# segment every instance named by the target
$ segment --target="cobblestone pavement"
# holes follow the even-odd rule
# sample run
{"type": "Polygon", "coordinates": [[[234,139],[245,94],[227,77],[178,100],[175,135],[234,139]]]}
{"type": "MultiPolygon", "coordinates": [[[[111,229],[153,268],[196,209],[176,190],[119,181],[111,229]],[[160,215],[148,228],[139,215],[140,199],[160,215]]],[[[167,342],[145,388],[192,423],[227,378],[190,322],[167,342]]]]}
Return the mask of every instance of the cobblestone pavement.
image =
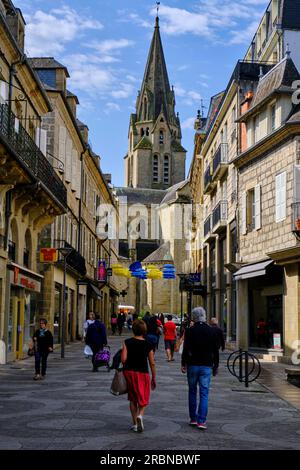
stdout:
{"type": "MultiPolygon", "coordinates": [[[[130,431],[130,416],[127,397],[115,397],[109,393],[113,372],[109,373],[102,367],[98,373],[91,373],[91,364],[83,355],[83,343],[77,343],[66,347],[66,359],[61,361],[58,349],[50,356],[48,373],[46,381],[33,381],[33,359],[29,358],[21,362],[0,366],[0,449],[111,450],[158,450],[267,449],[300,449],[300,412],[259,384],[252,385],[248,393],[226,370],[226,354],[222,355],[219,375],[212,380],[208,421],[209,429],[205,432],[189,427],[188,418],[186,377],[180,372],[180,356],[176,354],[176,361],[172,363],[166,362],[162,345],[157,355],[158,389],[152,393],[150,407],[146,410],[144,434],[137,434],[130,431]]],[[[111,337],[110,342],[113,354],[121,346],[120,337],[111,337]]]]}

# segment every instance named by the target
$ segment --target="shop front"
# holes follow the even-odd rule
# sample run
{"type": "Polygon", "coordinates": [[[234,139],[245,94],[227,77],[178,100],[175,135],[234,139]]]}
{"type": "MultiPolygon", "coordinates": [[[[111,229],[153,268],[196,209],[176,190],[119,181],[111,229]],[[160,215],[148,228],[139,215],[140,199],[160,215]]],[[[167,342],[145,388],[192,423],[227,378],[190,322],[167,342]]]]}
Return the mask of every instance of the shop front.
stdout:
{"type": "MultiPolygon", "coordinates": [[[[67,272],[66,279],[66,335],[65,333],[66,342],[74,341],[76,337],[77,319],[76,301],[77,291],[77,279],[67,272]]],[[[54,311],[54,319],[53,323],[54,327],[54,343],[59,345],[61,336],[61,329],[63,306],[63,272],[60,268],[55,268],[54,273],[55,294],[54,311]]]]}
{"type": "Polygon", "coordinates": [[[239,337],[244,339],[243,344],[238,344],[242,347],[258,348],[266,351],[271,350],[275,350],[279,353],[283,353],[284,335],[283,314],[284,292],[284,271],[282,267],[274,265],[273,260],[269,260],[242,267],[235,275],[235,279],[238,283],[239,309],[238,308],[239,337]]]}
{"type": "Polygon", "coordinates": [[[6,330],[7,362],[26,357],[29,342],[33,335],[39,314],[39,304],[41,288],[42,276],[34,272],[12,263],[8,268],[8,290],[9,294],[7,298],[7,326],[6,330]]]}

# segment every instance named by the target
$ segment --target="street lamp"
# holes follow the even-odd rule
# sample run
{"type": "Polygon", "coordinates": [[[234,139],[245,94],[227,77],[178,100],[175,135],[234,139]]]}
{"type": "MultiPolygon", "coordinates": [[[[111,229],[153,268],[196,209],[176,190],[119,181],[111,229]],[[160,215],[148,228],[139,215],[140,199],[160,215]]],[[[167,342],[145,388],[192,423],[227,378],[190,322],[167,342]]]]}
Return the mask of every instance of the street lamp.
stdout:
{"type": "Polygon", "coordinates": [[[69,247],[61,247],[63,248],[58,248],[59,253],[60,252],[64,259],[64,266],[63,287],[63,303],[62,322],[62,326],[61,331],[62,329],[61,338],[61,358],[65,358],[65,328],[66,306],[66,272],[67,258],[73,250],[73,248],[69,247]]]}

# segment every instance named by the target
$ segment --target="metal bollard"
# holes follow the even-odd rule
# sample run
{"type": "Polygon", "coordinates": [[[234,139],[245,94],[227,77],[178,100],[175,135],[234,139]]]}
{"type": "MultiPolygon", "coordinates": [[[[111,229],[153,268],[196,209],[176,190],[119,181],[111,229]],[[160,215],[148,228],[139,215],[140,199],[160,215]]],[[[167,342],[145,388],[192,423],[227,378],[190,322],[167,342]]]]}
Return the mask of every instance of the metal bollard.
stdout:
{"type": "Polygon", "coordinates": [[[243,380],[243,362],[242,364],[243,356],[243,351],[240,347],[239,352],[239,381],[242,382],[243,380]]]}
{"type": "Polygon", "coordinates": [[[249,386],[249,355],[248,351],[245,351],[245,387],[248,388],[249,386]]]}

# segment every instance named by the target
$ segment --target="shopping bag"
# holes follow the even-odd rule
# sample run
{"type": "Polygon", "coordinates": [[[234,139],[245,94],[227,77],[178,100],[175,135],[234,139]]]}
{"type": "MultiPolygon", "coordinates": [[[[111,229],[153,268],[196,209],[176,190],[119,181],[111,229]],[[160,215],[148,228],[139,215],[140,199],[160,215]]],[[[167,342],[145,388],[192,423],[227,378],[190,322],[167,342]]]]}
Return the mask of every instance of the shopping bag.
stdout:
{"type": "Polygon", "coordinates": [[[89,345],[85,345],[84,350],[84,355],[88,358],[93,356],[93,352],[89,345]]]}
{"type": "Polygon", "coordinates": [[[114,395],[117,396],[122,395],[127,393],[127,383],[124,375],[123,370],[116,370],[114,377],[112,381],[110,392],[114,395]]]}

